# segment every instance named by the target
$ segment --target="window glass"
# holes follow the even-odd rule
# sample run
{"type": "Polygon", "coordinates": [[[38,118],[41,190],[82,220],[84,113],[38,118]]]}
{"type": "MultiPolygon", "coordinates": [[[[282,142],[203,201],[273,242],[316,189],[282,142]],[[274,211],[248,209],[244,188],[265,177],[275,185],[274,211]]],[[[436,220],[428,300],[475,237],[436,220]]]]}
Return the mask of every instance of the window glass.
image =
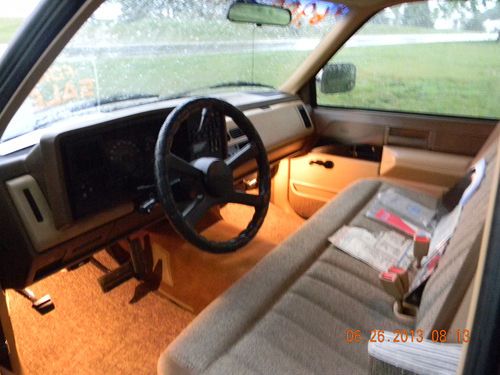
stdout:
{"type": "Polygon", "coordinates": [[[286,26],[260,25],[232,22],[227,17],[229,8],[235,0],[202,1],[198,0],[108,0],[102,4],[72,39],[36,86],[12,120],[2,138],[2,142],[36,130],[45,129],[62,120],[97,114],[169,98],[193,95],[206,95],[224,91],[264,91],[275,90],[281,85],[338,21],[349,13],[349,8],[339,3],[311,0],[261,0],[257,2],[289,9],[292,17],[291,23],[286,26]]]}
{"type": "Polygon", "coordinates": [[[10,43],[12,39],[24,21],[33,11],[40,0],[24,0],[20,1],[6,0],[0,0],[0,59],[10,43]]]}
{"type": "MultiPolygon", "coordinates": [[[[318,104],[332,106],[476,117],[500,118],[500,1],[479,1],[456,2],[432,1],[406,4],[386,9],[374,17],[335,55],[330,64],[353,63],[356,68],[355,85],[344,85],[344,90],[351,91],[326,94],[321,89],[321,76],[326,81],[328,68],[324,69],[318,77],[318,104]]],[[[337,81],[344,76],[336,75],[337,81]]]]}

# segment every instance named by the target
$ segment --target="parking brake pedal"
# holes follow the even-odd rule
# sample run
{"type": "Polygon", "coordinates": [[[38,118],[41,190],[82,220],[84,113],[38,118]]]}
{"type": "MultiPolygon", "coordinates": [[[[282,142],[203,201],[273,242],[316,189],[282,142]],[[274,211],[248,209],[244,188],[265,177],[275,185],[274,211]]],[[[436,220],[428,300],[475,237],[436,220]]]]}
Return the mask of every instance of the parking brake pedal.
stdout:
{"type": "Polygon", "coordinates": [[[52,300],[50,295],[45,295],[42,297],[37,299],[37,298],[33,291],[28,288],[23,289],[19,290],[15,290],[24,297],[32,302],[32,306],[36,311],[42,315],[44,315],[55,309],[55,306],[52,300]]]}

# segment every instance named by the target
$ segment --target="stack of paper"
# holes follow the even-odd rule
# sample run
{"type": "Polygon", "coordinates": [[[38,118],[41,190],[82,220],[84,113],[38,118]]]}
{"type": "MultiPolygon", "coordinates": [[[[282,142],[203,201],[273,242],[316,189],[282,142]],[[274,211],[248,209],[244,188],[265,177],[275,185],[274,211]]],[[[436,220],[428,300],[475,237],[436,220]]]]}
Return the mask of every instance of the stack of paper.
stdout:
{"type": "Polygon", "coordinates": [[[412,241],[393,231],[388,231],[375,235],[362,228],[350,226],[344,226],[328,239],[330,242],[341,250],[362,261],[379,271],[385,271],[391,266],[396,266],[406,268],[411,263],[412,257],[412,241]]]}

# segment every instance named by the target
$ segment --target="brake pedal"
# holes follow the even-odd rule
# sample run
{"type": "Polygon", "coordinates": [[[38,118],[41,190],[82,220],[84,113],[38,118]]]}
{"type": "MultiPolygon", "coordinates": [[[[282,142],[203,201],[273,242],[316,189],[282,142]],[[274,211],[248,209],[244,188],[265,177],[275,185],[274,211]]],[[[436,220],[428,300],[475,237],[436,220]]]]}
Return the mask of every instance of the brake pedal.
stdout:
{"type": "Polygon", "coordinates": [[[98,282],[104,294],[125,282],[134,277],[134,270],[132,265],[129,260],[128,262],[111,271],[106,273],[98,278],[98,282]]]}
{"type": "Polygon", "coordinates": [[[32,302],[32,306],[36,311],[42,315],[44,315],[55,309],[55,306],[52,300],[50,295],[45,295],[38,299],[32,290],[28,288],[23,289],[19,290],[15,290],[24,297],[32,302]]]}

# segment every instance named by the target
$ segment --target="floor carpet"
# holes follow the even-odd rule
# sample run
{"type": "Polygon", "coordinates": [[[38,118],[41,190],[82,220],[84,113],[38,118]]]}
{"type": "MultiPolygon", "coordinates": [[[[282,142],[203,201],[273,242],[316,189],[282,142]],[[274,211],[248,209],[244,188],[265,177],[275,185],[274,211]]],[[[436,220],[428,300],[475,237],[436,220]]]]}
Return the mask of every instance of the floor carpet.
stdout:
{"type": "MultiPolygon", "coordinates": [[[[96,280],[102,273],[93,266],[86,265],[70,272],[61,272],[37,283],[31,287],[38,296],[49,293],[52,297],[57,309],[42,317],[32,309],[29,302],[12,291],[8,292],[10,311],[21,360],[26,374],[155,374],[157,360],[160,354],[177,335],[191,322],[195,315],[156,293],[150,293],[135,303],[130,302],[139,283],[134,279],[103,295],[96,280]]],[[[302,224],[302,219],[284,213],[278,208],[271,206],[270,212],[257,239],[235,258],[217,261],[216,273],[226,275],[214,281],[214,273],[206,273],[195,282],[189,293],[203,295],[203,283],[217,286],[201,299],[203,305],[208,303],[251,267],[277,244],[302,224]]],[[[243,211],[227,209],[222,214],[228,221],[227,228],[237,228],[245,224],[243,211]]],[[[98,258],[106,264],[112,262],[105,253],[99,253],[98,258]]],[[[207,256],[197,251],[189,253],[185,266],[190,265],[189,256],[207,256]]],[[[177,287],[188,284],[189,274],[177,287]]],[[[162,237],[161,231],[154,236],[162,237]]]]}
{"type": "MultiPolygon", "coordinates": [[[[213,254],[200,251],[192,245],[184,241],[174,232],[167,229],[165,224],[160,224],[149,231],[150,239],[155,253],[168,254],[169,273],[172,281],[169,285],[162,283],[160,291],[192,312],[198,313],[248,271],[260,260],[300,226],[304,220],[294,215],[284,213],[280,208],[270,204],[268,213],[264,222],[256,237],[247,245],[235,252],[224,254],[213,254]]],[[[253,213],[253,209],[239,205],[228,205],[222,209],[221,214],[224,219],[211,226],[203,232],[204,236],[212,240],[222,241],[235,237],[245,228],[253,213]]],[[[164,280],[170,278],[164,276],[164,280]]]]}

